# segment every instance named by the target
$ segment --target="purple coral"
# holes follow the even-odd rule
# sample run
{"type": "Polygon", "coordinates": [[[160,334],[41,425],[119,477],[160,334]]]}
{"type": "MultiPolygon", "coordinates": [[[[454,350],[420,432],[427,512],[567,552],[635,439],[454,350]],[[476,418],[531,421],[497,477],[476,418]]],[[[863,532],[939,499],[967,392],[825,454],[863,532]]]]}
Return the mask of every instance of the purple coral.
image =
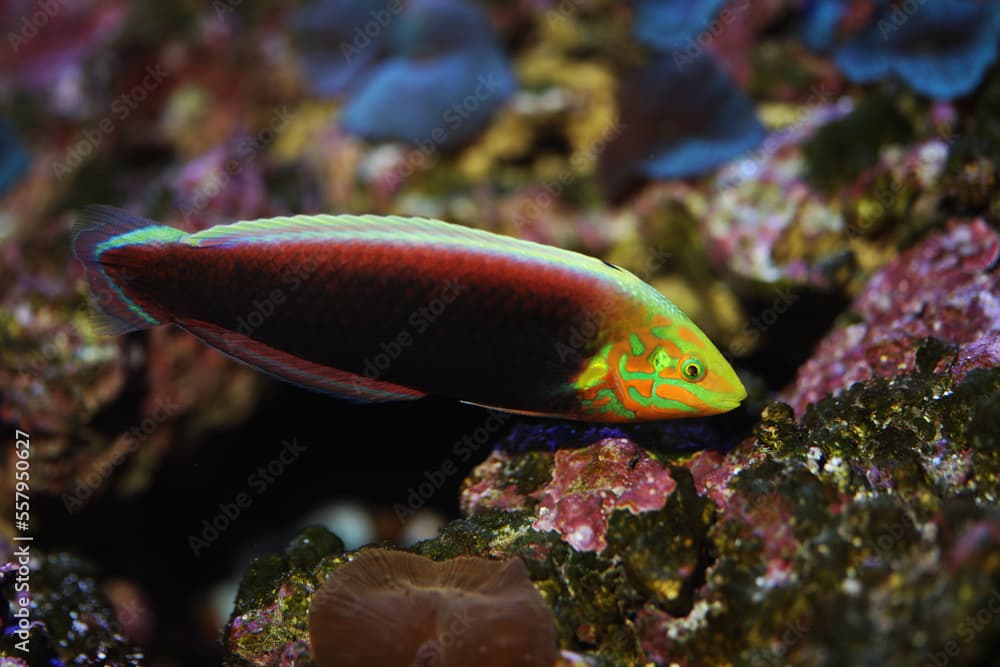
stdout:
{"type": "Polygon", "coordinates": [[[932,236],[916,247],[900,255],[873,276],[851,307],[864,321],[834,331],[821,341],[815,354],[800,370],[796,381],[783,392],[782,398],[800,412],[809,404],[872,377],[888,377],[916,369],[915,348],[918,341],[929,336],[957,345],[958,351],[951,370],[959,379],[974,368],[994,366],[1000,356],[1000,276],[992,269],[1000,258],[1000,236],[980,219],[968,224],[953,223],[946,232],[932,236]]]}
{"type": "Polygon", "coordinates": [[[609,514],[615,509],[627,509],[634,514],[661,509],[676,485],[668,469],[650,457],[646,451],[626,439],[605,439],[587,447],[575,450],[561,450],[555,453],[555,466],[552,480],[542,491],[538,518],[532,526],[539,530],[555,530],[576,550],[601,552],[607,545],[605,536],[609,514]]]}

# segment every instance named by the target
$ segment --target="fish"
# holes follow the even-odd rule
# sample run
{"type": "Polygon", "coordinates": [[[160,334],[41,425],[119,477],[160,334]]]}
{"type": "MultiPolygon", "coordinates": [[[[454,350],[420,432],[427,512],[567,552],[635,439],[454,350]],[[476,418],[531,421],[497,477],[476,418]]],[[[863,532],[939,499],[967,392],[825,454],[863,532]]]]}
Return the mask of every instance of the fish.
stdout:
{"type": "Polygon", "coordinates": [[[236,222],[189,233],[107,205],[86,206],[73,224],[73,254],[83,265],[100,330],[113,335],[173,324],[239,361],[294,385],[357,402],[405,401],[435,395],[511,413],[589,422],[632,422],[712,415],[735,409],[747,395],[735,371],[705,334],[665,296],[624,268],[576,252],[428,218],[368,215],[300,215],[236,222]]]}

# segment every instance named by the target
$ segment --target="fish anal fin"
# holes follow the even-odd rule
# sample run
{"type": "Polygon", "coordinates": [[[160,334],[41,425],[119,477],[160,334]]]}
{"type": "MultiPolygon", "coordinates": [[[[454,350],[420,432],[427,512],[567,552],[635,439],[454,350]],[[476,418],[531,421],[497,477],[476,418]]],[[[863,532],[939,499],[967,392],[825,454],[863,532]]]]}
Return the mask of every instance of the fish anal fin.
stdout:
{"type": "Polygon", "coordinates": [[[425,393],[399,385],[370,378],[302,359],[231,330],[207,322],[190,319],[178,319],[177,324],[213,347],[243,363],[265,372],[281,380],[319,392],[358,402],[386,402],[412,400],[424,397],[425,393]]]}

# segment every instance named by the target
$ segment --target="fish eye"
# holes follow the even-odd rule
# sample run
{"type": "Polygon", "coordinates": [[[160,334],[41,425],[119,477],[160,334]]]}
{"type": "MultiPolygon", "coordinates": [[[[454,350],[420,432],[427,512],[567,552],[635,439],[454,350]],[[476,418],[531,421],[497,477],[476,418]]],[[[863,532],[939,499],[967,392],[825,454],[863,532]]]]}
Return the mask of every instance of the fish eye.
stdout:
{"type": "Polygon", "coordinates": [[[679,369],[681,374],[684,379],[689,382],[700,382],[705,376],[705,369],[703,363],[698,359],[691,357],[687,357],[680,362],[679,369]]]}

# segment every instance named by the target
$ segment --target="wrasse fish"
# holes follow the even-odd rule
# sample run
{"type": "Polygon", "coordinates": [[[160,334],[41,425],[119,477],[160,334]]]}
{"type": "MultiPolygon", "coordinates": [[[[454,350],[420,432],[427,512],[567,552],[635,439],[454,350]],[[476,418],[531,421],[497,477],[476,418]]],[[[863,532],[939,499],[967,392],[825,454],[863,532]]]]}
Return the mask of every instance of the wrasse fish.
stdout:
{"type": "Polygon", "coordinates": [[[108,332],[119,333],[173,323],[240,361],[292,383],[329,394],[362,401],[410,400],[434,394],[509,412],[577,420],[619,422],[709,415],[733,410],[747,395],[731,366],[701,330],[664,296],[629,272],[600,260],[570,251],[430,219],[366,215],[299,215],[221,225],[190,234],[108,206],[87,207],[74,228],[74,253],[83,263],[108,332]]]}

